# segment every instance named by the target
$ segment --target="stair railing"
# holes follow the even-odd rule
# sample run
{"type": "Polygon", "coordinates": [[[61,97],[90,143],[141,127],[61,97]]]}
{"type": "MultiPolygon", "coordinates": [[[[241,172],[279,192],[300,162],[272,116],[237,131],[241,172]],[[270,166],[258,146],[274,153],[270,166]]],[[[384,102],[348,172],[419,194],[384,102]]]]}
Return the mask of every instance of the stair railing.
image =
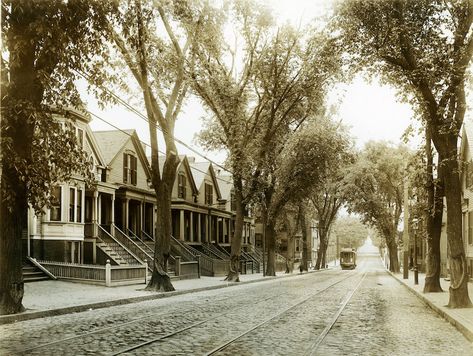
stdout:
{"type": "Polygon", "coordinates": [[[26,256],[27,260],[29,261],[35,266],[47,275],[52,279],[57,280],[58,278],[54,275],[37,261],[36,259],[29,256],[26,256]]]}
{"type": "Polygon", "coordinates": [[[139,244],[132,240],[133,242],[139,246],[144,250],[146,250],[149,255],[150,253],[150,256],[154,255],[154,250],[147,245],[143,240],[139,239],[139,238],[133,231],[128,228],[127,231],[128,234],[127,238],[130,234],[133,238],[135,238],[141,243],[139,244]]]}
{"type": "Polygon", "coordinates": [[[121,230],[118,227],[114,226],[115,235],[116,234],[117,234],[119,239],[121,239],[128,248],[130,250],[137,256],[138,256],[142,259],[144,264],[144,259],[148,259],[146,260],[151,261],[153,260],[153,256],[151,255],[141,247],[127,235],[121,230]]]}
{"type": "Polygon", "coordinates": [[[147,233],[145,231],[141,230],[141,234],[145,236],[145,238],[149,239],[150,240],[154,241],[154,238],[147,233]]]}
{"type": "Polygon", "coordinates": [[[131,256],[134,260],[140,264],[144,264],[145,263],[132,252],[130,250],[125,244],[120,241],[115,237],[104,229],[102,226],[98,225],[99,236],[99,240],[105,243],[107,243],[106,239],[107,240],[109,241],[111,240],[116,243],[131,256]]]}

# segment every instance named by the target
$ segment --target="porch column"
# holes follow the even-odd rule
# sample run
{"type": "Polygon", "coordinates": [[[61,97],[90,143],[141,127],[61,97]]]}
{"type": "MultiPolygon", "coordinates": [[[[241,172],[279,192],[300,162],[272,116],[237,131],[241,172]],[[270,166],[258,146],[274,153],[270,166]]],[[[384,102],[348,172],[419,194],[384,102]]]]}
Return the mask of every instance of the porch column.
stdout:
{"type": "Polygon", "coordinates": [[[114,237],[114,228],[115,204],[115,194],[113,193],[111,197],[111,215],[110,219],[111,225],[110,230],[111,228],[111,233],[114,237]]]}
{"type": "Polygon", "coordinates": [[[102,194],[99,194],[98,199],[98,223],[99,225],[102,224],[102,220],[100,219],[102,219],[101,208],[102,194]]]}
{"type": "Polygon", "coordinates": [[[80,263],[83,264],[84,264],[84,241],[80,241],[80,263]]]}
{"type": "Polygon", "coordinates": [[[139,204],[137,215],[138,213],[138,217],[136,220],[136,236],[140,237],[141,235],[141,221],[143,218],[143,202],[140,201],[140,206],[139,204]]]}
{"type": "Polygon", "coordinates": [[[129,223],[129,198],[125,198],[124,209],[124,222],[123,226],[125,234],[126,233],[128,233],[129,223]]]}
{"type": "Polygon", "coordinates": [[[198,223],[197,237],[197,241],[200,242],[201,242],[201,213],[197,213],[197,219],[198,217],[197,225],[198,223]]]}
{"type": "Polygon", "coordinates": [[[211,240],[211,216],[210,214],[206,216],[206,241],[208,244],[211,240]]]}
{"type": "Polygon", "coordinates": [[[138,235],[140,239],[143,239],[142,235],[142,231],[145,230],[145,211],[146,203],[143,201],[141,201],[140,206],[140,225],[139,230],[137,235],[138,235]]]}
{"type": "Polygon", "coordinates": [[[233,238],[233,227],[232,229],[233,222],[231,216],[228,221],[228,230],[229,240],[230,244],[233,238]]]}
{"type": "MultiPolygon", "coordinates": [[[[93,236],[96,237],[98,236],[98,192],[96,189],[93,193],[93,205],[92,212],[93,232],[93,236]]],[[[94,244],[94,254],[95,252],[95,242],[94,244]]],[[[95,259],[94,262],[95,264],[95,259]]]]}
{"type": "Polygon", "coordinates": [[[184,239],[184,210],[181,209],[180,212],[180,222],[179,220],[180,226],[179,235],[179,239],[183,241],[184,239]]]}
{"type": "Polygon", "coordinates": [[[190,228],[189,234],[190,232],[190,236],[189,238],[192,243],[194,240],[194,229],[193,216],[193,212],[191,211],[189,212],[190,216],[190,220],[189,224],[190,228]]]}
{"type": "Polygon", "coordinates": [[[218,243],[220,242],[220,233],[219,224],[220,226],[219,221],[220,217],[215,217],[215,219],[216,225],[215,223],[216,229],[215,228],[216,232],[215,242],[218,243]]]}

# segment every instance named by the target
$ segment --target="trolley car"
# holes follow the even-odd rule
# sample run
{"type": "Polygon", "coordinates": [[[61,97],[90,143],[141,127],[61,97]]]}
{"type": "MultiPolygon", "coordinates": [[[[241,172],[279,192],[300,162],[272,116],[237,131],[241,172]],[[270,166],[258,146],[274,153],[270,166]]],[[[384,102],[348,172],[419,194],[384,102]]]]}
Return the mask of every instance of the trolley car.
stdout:
{"type": "Polygon", "coordinates": [[[356,267],[356,253],[355,249],[342,249],[340,253],[340,264],[342,269],[355,269],[356,267]]]}

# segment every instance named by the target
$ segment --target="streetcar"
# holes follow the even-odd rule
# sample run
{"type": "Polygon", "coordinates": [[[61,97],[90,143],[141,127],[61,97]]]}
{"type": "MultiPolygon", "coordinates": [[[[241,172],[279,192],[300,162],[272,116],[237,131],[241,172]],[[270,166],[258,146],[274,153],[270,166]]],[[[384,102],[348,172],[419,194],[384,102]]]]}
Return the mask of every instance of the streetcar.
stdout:
{"type": "Polygon", "coordinates": [[[340,255],[340,264],[342,269],[355,269],[356,267],[356,253],[355,249],[349,249],[345,248],[341,250],[340,255]]]}

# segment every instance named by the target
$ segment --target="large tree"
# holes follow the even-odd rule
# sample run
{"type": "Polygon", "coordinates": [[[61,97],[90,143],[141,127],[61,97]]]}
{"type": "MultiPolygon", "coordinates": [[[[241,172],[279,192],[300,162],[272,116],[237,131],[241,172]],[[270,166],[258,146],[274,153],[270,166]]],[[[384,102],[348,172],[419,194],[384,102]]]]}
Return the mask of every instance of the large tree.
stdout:
{"type": "Polygon", "coordinates": [[[329,172],[328,167],[332,164],[337,164],[346,153],[351,144],[344,131],[339,130],[339,125],[322,116],[314,119],[299,130],[285,137],[268,158],[265,170],[266,183],[264,189],[264,204],[266,243],[268,254],[266,274],[275,276],[275,224],[284,207],[291,202],[297,203],[302,201],[313,191],[320,188],[324,183],[329,172]]]}
{"type": "MultiPolygon", "coordinates": [[[[326,254],[329,243],[329,238],[332,225],[335,221],[338,213],[344,202],[343,193],[344,176],[354,158],[352,153],[348,150],[337,156],[338,160],[331,163],[327,168],[327,173],[323,183],[316,187],[311,193],[309,197],[312,204],[315,210],[317,221],[318,219],[317,227],[319,239],[319,247],[317,253],[317,259],[315,265],[316,270],[327,265],[326,254]]],[[[338,130],[344,130],[341,126],[338,130]]]]}
{"type": "Polygon", "coordinates": [[[403,186],[405,171],[405,163],[409,154],[406,148],[401,146],[395,147],[384,142],[368,142],[356,162],[345,177],[343,188],[349,211],[359,214],[363,223],[373,226],[385,240],[388,248],[390,260],[389,267],[392,272],[399,272],[399,264],[397,250],[397,230],[403,206],[403,186]]]}
{"type": "Polygon", "coordinates": [[[363,245],[369,234],[369,228],[363,224],[358,217],[354,216],[344,216],[339,218],[334,222],[332,231],[334,236],[335,235],[341,248],[353,248],[358,249],[363,245]]]}
{"type": "Polygon", "coordinates": [[[75,87],[76,70],[86,71],[96,66],[95,56],[101,54],[106,59],[103,45],[104,15],[113,9],[113,4],[91,1],[17,1],[2,1],[2,57],[1,140],[0,239],[0,314],[8,314],[22,311],[23,288],[21,250],[21,235],[27,224],[26,217],[29,206],[33,207],[37,214],[41,214],[44,207],[50,203],[50,187],[58,182],[67,181],[75,172],[90,178],[86,155],[78,145],[74,132],[53,118],[53,114],[67,115],[67,108],[81,109],[82,105],[75,87]]]}
{"type": "Polygon", "coordinates": [[[461,189],[457,156],[458,139],[466,108],[465,95],[465,82],[473,51],[473,4],[471,0],[454,1],[426,0],[415,1],[399,0],[370,1],[366,0],[345,1],[339,8],[335,22],[341,41],[341,48],[351,54],[348,58],[352,64],[380,75],[388,82],[395,86],[412,105],[426,122],[430,130],[432,140],[445,168],[443,178],[447,208],[447,235],[450,254],[451,280],[449,307],[465,307],[471,305],[467,285],[467,268],[462,236],[461,189]]]}
{"type": "Polygon", "coordinates": [[[320,108],[325,87],[334,66],[331,56],[323,56],[324,60],[317,60],[317,55],[325,48],[319,36],[304,44],[301,33],[289,27],[278,29],[271,25],[270,17],[265,10],[249,2],[241,1],[231,8],[232,18],[236,19],[235,28],[240,31],[235,39],[243,45],[230,48],[227,44],[201,46],[198,50],[193,75],[195,89],[213,115],[214,122],[205,137],[227,149],[229,154],[229,163],[234,179],[237,211],[234,236],[232,236],[231,267],[227,280],[238,280],[238,264],[241,246],[241,232],[244,206],[253,200],[261,185],[262,166],[267,158],[267,152],[272,149],[275,138],[290,127],[295,129],[320,108]]]}
{"type": "Polygon", "coordinates": [[[146,290],[167,291],[175,290],[167,271],[170,254],[170,243],[172,231],[171,206],[171,195],[176,176],[179,159],[174,132],[175,124],[188,91],[188,84],[186,66],[190,59],[191,53],[190,49],[197,39],[204,41],[205,36],[204,29],[211,27],[212,15],[206,6],[198,2],[183,1],[170,3],[163,1],[137,1],[122,2],[120,8],[122,15],[119,23],[109,23],[109,32],[114,43],[141,92],[147,115],[151,147],[151,182],[157,198],[156,236],[152,277],[146,290]],[[165,144],[165,157],[160,157],[158,145],[158,126],[162,134],[165,144]],[[159,160],[164,160],[161,171],[159,160]]]}

